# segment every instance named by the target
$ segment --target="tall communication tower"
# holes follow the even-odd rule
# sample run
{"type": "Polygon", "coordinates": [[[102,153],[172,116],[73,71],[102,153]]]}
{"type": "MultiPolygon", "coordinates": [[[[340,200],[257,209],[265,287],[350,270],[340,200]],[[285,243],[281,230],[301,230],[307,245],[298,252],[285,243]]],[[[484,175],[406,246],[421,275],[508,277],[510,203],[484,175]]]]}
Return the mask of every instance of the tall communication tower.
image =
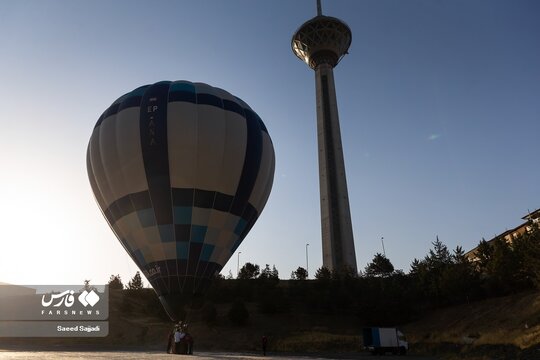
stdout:
{"type": "Polygon", "coordinates": [[[335,87],[333,73],[333,69],[347,52],[351,43],[352,35],[350,28],[342,21],[336,18],[322,15],[321,2],[317,0],[317,16],[304,23],[293,35],[291,44],[294,54],[308,65],[315,71],[316,89],[317,123],[321,214],[323,257],[323,266],[331,270],[336,270],[348,268],[356,272],[357,268],[346,179],[335,87]]]}

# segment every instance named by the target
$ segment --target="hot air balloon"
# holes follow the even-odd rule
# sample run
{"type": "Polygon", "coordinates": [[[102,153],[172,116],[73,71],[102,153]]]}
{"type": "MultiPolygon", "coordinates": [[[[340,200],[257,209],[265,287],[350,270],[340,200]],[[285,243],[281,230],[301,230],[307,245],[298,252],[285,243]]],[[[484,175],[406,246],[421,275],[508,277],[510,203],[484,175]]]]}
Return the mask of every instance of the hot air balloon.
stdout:
{"type": "Polygon", "coordinates": [[[99,118],[90,139],[87,152],[87,168],[91,186],[100,209],[118,239],[153,287],[169,316],[175,321],[182,318],[184,306],[195,298],[203,296],[211,280],[222,268],[244,239],[263,210],[272,187],[275,163],[272,141],[262,120],[246,103],[224,90],[204,84],[185,81],[166,81],[140,87],[118,98],[99,118]]]}

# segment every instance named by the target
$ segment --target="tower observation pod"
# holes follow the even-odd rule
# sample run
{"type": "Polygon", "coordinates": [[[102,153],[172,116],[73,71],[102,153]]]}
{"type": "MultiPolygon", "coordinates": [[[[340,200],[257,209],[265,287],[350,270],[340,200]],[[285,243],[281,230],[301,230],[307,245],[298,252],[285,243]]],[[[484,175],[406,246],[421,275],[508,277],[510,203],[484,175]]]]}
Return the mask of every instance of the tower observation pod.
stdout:
{"type": "Polygon", "coordinates": [[[334,68],[348,51],[352,38],[351,30],[344,22],[336,18],[322,15],[320,0],[317,3],[317,16],[304,23],[293,35],[291,44],[294,54],[315,71],[318,145],[319,173],[323,259],[323,266],[331,270],[341,270],[346,268],[357,273],[357,268],[344,161],[333,72],[334,68]]]}

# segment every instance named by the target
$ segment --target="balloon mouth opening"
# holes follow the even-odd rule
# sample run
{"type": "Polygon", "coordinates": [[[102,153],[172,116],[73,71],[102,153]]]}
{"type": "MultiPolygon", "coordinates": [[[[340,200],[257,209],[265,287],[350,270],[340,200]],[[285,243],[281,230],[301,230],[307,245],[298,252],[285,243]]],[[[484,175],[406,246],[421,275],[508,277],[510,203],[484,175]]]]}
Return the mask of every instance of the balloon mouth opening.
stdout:
{"type": "Polygon", "coordinates": [[[189,296],[178,294],[174,294],[160,295],[159,299],[163,307],[170,319],[174,322],[182,321],[186,321],[187,315],[190,308],[199,308],[203,305],[204,299],[203,294],[195,293],[189,296]]]}
{"type": "Polygon", "coordinates": [[[177,299],[180,301],[172,301],[169,296],[159,296],[159,299],[165,311],[169,317],[173,322],[183,321],[186,317],[185,304],[184,302],[180,302],[181,299],[177,299]]]}
{"type": "Polygon", "coordinates": [[[171,320],[175,322],[181,321],[185,321],[189,310],[200,308],[204,303],[206,291],[211,282],[211,279],[200,278],[193,281],[195,279],[186,279],[181,290],[170,289],[168,292],[162,291],[157,292],[160,301],[165,311],[171,320]]]}

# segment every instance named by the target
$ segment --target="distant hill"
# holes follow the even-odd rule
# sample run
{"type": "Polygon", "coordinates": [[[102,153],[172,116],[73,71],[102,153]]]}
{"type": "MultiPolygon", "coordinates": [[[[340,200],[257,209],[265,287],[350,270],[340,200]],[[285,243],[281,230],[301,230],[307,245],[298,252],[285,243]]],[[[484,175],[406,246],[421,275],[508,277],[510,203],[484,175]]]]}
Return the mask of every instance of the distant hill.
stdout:
{"type": "Polygon", "coordinates": [[[0,298],[5,297],[7,297],[36,294],[36,289],[18,285],[14,285],[6,283],[0,282],[0,298]]]}

